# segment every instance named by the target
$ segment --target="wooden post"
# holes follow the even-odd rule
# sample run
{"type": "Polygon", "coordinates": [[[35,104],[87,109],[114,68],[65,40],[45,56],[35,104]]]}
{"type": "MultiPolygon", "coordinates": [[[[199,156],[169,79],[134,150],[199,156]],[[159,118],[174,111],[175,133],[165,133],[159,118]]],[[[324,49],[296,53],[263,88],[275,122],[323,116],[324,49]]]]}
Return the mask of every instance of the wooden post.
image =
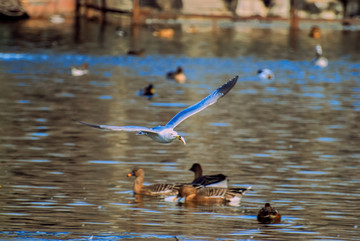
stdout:
{"type": "Polygon", "coordinates": [[[82,0],[76,0],[75,11],[75,16],[74,33],[74,41],[75,43],[79,43],[80,35],[80,13],[81,5],[80,1],[82,0]]]}
{"type": "Polygon", "coordinates": [[[343,19],[346,19],[347,17],[347,10],[348,0],[341,0],[343,7],[344,11],[343,12],[343,19]]]}
{"type": "Polygon", "coordinates": [[[101,3],[101,11],[102,19],[102,23],[105,23],[106,21],[106,15],[107,7],[106,0],[102,0],[101,3]]]}
{"type": "Polygon", "coordinates": [[[133,0],[133,11],[132,20],[132,24],[139,24],[140,22],[140,7],[139,0],[133,0]]]}
{"type": "Polygon", "coordinates": [[[85,16],[87,20],[89,17],[89,13],[87,4],[88,4],[87,0],[85,0],[85,16]]]}
{"type": "Polygon", "coordinates": [[[78,16],[80,15],[80,9],[81,5],[80,4],[80,0],[76,0],[75,5],[75,15],[78,16]]]}
{"type": "Polygon", "coordinates": [[[298,0],[290,0],[290,28],[293,29],[298,29],[299,27],[299,21],[297,13],[298,5],[298,0]]]}

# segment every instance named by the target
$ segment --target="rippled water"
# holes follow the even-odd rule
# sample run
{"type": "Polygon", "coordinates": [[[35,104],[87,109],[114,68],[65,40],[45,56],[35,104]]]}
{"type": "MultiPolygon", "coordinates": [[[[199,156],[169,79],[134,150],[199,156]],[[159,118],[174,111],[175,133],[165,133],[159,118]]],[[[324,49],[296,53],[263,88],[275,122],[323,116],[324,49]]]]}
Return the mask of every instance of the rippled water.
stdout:
{"type": "Polygon", "coordinates": [[[314,46],[318,41],[307,37],[307,29],[292,33],[283,28],[275,29],[250,28],[242,25],[210,32],[187,33],[177,30],[174,39],[160,39],[153,36],[148,28],[140,28],[138,35],[121,38],[114,35],[115,26],[102,28],[95,23],[83,23],[80,33],[69,23],[59,27],[36,21],[0,25],[2,30],[0,61],[1,148],[0,191],[0,239],[28,239],[169,240],[224,240],[252,239],[257,240],[359,240],[359,219],[360,179],[358,168],[360,157],[360,95],[359,32],[344,32],[324,29],[321,41],[325,54],[330,60],[329,68],[321,69],[311,66],[314,46]],[[244,187],[251,185],[255,189],[244,196],[240,207],[227,206],[183,205],[167,202],[160,198],[135,198],[132,193],[133,180],[125,175],[135,167],[142,167],[146,172],[146,184],[161,182],[173,183],[192,180],[192,173],[188,170],[195,161],[201,163],[206,174],[222,173],[228,176],[233,186],[244,187]],[[80,125],[75,120],[114,125],[134,125],[153,126],[166,123],[177,112],[201,99],[236,74],[241,79],[232,91],[216,104],[179,125],[177,129],[187,140],[186,146],[177,141],[167,145],[156,143],[146,137],[128,133],[107,132],[80,125]],[[283,216],[281,225],[259,225],[255,216],[265,202],[271,202],[283,216]],[[165,79],[165,73],[182,64],[188,77],[187,83],[182,85],[165,79]],[[71,77],[69,67],[86,61],[90,67],[90,75],[82,77],[71,77]],[[149,100],[137,95],[138,90],[151,82],[155,84],[156,96],[149,100]],[[277,77],[271,81],[258,81],[256,71],[263,67],[271,68],[277,77]],[[124,54],[127,50],[146,47],[145,57],[131,57],[124,54]]]}

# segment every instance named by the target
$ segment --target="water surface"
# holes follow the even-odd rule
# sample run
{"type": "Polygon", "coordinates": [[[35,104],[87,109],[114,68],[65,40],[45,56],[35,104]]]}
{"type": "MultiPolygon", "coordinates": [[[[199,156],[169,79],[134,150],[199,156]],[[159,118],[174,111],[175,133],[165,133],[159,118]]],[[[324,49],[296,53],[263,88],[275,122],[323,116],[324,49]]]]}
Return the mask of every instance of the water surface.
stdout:
{"type": "Polygon", "coordinates": [[[61,26],[37,21],[28,21],[11,24],[3,24],[0,51],[1,158],[0,181],[0,237],[4,239],[145,240],[182,240],[319,240],[359,240],[358,216],[360,212],[359,203],[360,115],[360,95],[359,32],[346,32],[325,29],[322,40],[309,39],[305,28],[293,34],[286,29],[270,29],[238,27],[221,29],[212,32],[202,31],[192,34],[177,29],[174,39],[160,39],[153,36],[150,28],[140,28],[137,35],[120,38],[114,34],[115,26],[101,26],[92,22],[82,23],[80,32],[70,23],[61,26]],[[191,181],[193,177],[189,169],[194,162],[201,163],[206,174],[223,173],[229,177],[231,185],[239,187],[252,186],[254,190],[245,195],[239,207],[223,205],[182,205],[151,197],[135,198],[132,193],[133,179],[125,177],[134,167],[141,167],[146,171],[145,183],[191,181]],[[239,81],[232,91],[216,104],[180,124],[177,129],[187,140],[186,147],[179,140],[167,145],[156,143],[146,137],[128,133],[107,132],[80,125],[75,120],[112,125],[141,125],[150,127],[165,123],[180,110],[200,100],[235,75],[239,75],[239,81]],[[283,216],[281,225],[262,225],[257,223],[256,214],[266,201],[277,207],[283,216]],[[322,45],[330,64],[324,69],[313,67],[310,62],[314,55],[314,47],[319,41],[322,45]],[[182,85],[165,79],[166,72],[174,69],[179,65],[184,67],[188,82],[182,85]],[[86,61],[90,67],[90,74],[82,77],[70,76],[70,67],[86,61]],[[259,81],[256,76],[257,69],[266,67],[274,71],[276,78],[270,81],[259,81]],[[138,90],[149,83],[155,84],[156,94],[151,100],[138,96],[138,90]],[[146,55],[142,57],[125,56],[126,50],[146,47],[146,55]]]}

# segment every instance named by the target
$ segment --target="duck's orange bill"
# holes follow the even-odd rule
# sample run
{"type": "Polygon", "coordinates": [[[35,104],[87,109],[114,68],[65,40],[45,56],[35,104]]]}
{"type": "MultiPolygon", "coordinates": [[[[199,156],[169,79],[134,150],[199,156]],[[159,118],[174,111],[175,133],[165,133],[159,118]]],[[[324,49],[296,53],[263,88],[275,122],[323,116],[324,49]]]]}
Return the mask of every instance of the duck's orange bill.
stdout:
{"type": "Polygon", "coordinates": [[[133,174],[129,173],[128,172],[127,177],[131,177],[132,175],[133,174]]]}

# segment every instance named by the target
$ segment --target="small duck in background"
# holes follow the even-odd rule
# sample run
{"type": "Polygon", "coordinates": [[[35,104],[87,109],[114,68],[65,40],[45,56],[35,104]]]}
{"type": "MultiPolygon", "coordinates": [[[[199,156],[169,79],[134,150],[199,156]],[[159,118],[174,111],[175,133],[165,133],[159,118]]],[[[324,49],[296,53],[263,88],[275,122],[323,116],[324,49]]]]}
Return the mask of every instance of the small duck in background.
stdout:
{"type": "Polygon", "coordinates": [[[127,36],[127,32],[120,27],[116,27],[116,28],[115,32],[117,36],[122,37],[126,37],[127,36]]]}
{"type": "Polygon", "coordinates": [[[312,26],[311,30],[310,31],[309,36],[313,38],[317,38],[317,39],[321,37],[321,31],[319,27],[317,26],[312,26]]]}
{"type": "Polygon", "coordinates": [[[80,76],[87,75],[89,72],[88,68],[88,64],[84,62],[81,66],[75,66],[71,67],[71,75],[74,76],[80,76]]]}
{"type": "Polygon", "coordinates": [[[156,30],[153,32],[153,36],[155,36],[165,38],[172,38],[174,35],[174,30],[171,28],[166,28],[162,29],[156,30]]]}
{"type": "Polygon", "coordinates": [[[127,53],[127,55],[138,56],[143,56],[145,54],[145,50],[146,49],[142,48],[139,50],[129,50],[127,53]]]}
{"type": "Polygon", "coordinates": [[[50,16],[49,19],[51,23],[57,24],[64,23],[65,20],[63,16],[59,14],[54,14],[50,16]]]}
{"type": "Polygon", "coordinates": [[[257,215],[257,219],[259,223],[268,224],[276,223],[280,223],[281,219],[281,214],[275,208],[271,207],[270,203],[266,203],[264,207],[260,209],[257,215]]]}
{"type": "Polygon", "coordinates": [[[257,72],[257,76],[262,80],[270,80],[275,78],[274,74],[273,73],[270,69],[264,68],[266,69],[259,69],[257,72]]]}
{"type": "Polygon", "coordinates": [[[153,96],[155,93],[154,85],[152,84],[147,85],[149,86],[144,87],[144,88],[139,90],[139,95],[148,97],[149,98],[153,97],[153,96]]]}
{"type": "Polygon", "coordinates": [[[186,75],[185,75],[181,66],[177,67],[176,71],[171,71],[166,74],[167,79],[173,79],[178,83],[185,83],[187,78],[186,79],[186,75]]]}
{"type": "Polygon", "coordinates": [[[312,60],[312,63],[316,66],[323,68],[327,67],[328,65],[328,60],[327,58],[322,56],[322,49],[321,45],[316,45],[315,49],[316,53],[316,57],[312,60]]]}

